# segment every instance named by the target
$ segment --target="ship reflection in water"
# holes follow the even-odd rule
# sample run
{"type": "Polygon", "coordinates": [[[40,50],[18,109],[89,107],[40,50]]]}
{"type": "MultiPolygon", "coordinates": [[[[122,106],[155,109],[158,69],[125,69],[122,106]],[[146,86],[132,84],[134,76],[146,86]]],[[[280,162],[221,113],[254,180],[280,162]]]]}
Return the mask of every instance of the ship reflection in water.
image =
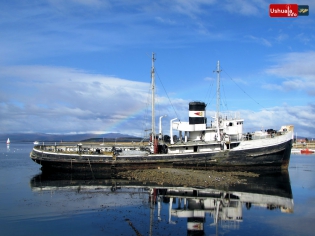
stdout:
{"type": "MultiPolygon", "coordinates": [[[[105,194],[102,198],[102,206],[109,206],[114,204],[122,207],[131,204],[135,204],[134,201],[139,201],[138,204],[143,204],[147,206],[145,209],[150,217],[150,228],[147,234],[154,235],[152,225],[154,221],[159,222],[163,221],[167,222],[168,227],[173,227],[179,221],[185,218],[187,235],[204,235],[208,233],[207,228],[214,227],[216,232],[222,228],[228,228],[231,230],[238,230],[241,224],[246,224],[246,219],[243,219],[243,211],[254,207],[269,210],[276,210],[283,213],[293,213],[294,206],[290,182],[288,173],[283,173],[262,175],[258,178],[256,177],[247,178],[247,184],[242,184],[230,186],[216,186],[212,188],[206,188],[175,186],[160,186],[154,183],[142,183],[119,179],[91,179],[86,177],[60,174],[40,174],[31,179],[30,184],[33,192],[39,192],[48,191],[56,193],[64,191],[71,191],[77,194],[84,194],[88,193],[92,196],[105,194]],[[134,194],[143,196],[137,199],[132,195],[134,194]],[[165,214],[160,213],[164,208],[165,214]]],[[[139,221],[139,214],[135,213],[133,218],[124,219],[126,220],[138,236],[143,234],[134,226],[134,222],[139,221]]],[[[168,228],[164,228],[166,234],[168,228]]]]}

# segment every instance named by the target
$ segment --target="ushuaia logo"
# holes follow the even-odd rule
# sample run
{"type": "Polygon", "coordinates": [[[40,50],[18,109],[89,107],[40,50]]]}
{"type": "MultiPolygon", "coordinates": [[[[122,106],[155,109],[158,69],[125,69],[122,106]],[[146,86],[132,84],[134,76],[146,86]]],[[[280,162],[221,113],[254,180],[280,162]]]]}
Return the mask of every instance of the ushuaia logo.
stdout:
{"type": "Polygon", "coordinates": [[[298,15],[301,16],[308,16],[309,14],[309,6],[307,5],[298,5],[298,15]]]}
{"type": "Polygon", "coordinates": [[[307,5],[288,4],[287,4],[270,4],[269,9],[269,13],[270,17],[291,17],[304,16],[308,16],[309,14],[309,6],[307,5]]]}
{"type": "Polygon", "coordinates": [[[269,11],[270,18],[271,17],[297,17],[298,15],[298,5],[296,4],[270,4],[269,11]]]}

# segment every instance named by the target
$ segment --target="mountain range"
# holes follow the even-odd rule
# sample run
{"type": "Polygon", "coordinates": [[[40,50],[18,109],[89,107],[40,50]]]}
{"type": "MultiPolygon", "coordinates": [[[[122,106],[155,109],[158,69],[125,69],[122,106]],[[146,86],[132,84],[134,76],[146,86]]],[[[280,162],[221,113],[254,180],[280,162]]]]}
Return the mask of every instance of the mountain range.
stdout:
{"type": "Polygon", "coordinates": [[[118,141],[138,141],[142,140],[142,138],[125,134],[116,133],[98,134],[87,133],[85,134],[55,134],[35,133],[11,133],[7,134],[0,134],[0,143],[5,142],[9,138],[11,142],[32,142],[36,141],[43,142],[58,142],[62,141],[67,142],[74,141],[87,141],[102,142],[104,138],[104,142],[118,141]]]}
{"type": "MultiPolygon", "coordinates": [[[[95,142],[102,142],[104,139],[104,142],[129,142],[133,141],[138,142],[144,138],[118,133],[94,134],[93,133],[77,134],[57,134],[35,133],[7,133],[5,134],[0,134],[0,143],[5,143],[8,138],[9,138],[11,142],[32,142],[36,141],[43,142],[78,142],[78,141],[82,142],[86,141],[95,142]]],[[[305,137],[294,137],[294,139],[305,139],[305,137]]],[[[313,138],[308,138],[309,142],[313,140],[313,138]]]]}

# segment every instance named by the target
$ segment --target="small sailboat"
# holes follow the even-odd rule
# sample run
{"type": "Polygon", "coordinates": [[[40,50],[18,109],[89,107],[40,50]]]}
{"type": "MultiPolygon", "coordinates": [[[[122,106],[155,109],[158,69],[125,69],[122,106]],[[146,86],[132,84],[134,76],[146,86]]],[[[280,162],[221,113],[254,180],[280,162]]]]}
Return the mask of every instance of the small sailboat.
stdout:
{"type": "Polygon", "coordinates": [[[10,139],[8,137],[6,144],[9,145],[10,143],[10,139]]]}
{"type": "Polygon", "coordinates": [[[103,143],[99,144],[103,146],[104,144],[104,136],[103,139],[103,143]]]}

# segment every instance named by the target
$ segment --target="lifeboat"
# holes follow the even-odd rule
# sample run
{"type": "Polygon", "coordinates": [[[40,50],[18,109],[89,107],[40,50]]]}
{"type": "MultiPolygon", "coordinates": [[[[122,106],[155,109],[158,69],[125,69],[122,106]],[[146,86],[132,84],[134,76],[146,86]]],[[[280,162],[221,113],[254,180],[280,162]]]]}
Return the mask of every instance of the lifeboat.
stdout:
{"type": "Polygon", "coordinates": [[[311,150],[307,148],[306,149],[302,149],[301,152],[301,154],[310,154],[314,153],[314,150],[311,150]]]}

